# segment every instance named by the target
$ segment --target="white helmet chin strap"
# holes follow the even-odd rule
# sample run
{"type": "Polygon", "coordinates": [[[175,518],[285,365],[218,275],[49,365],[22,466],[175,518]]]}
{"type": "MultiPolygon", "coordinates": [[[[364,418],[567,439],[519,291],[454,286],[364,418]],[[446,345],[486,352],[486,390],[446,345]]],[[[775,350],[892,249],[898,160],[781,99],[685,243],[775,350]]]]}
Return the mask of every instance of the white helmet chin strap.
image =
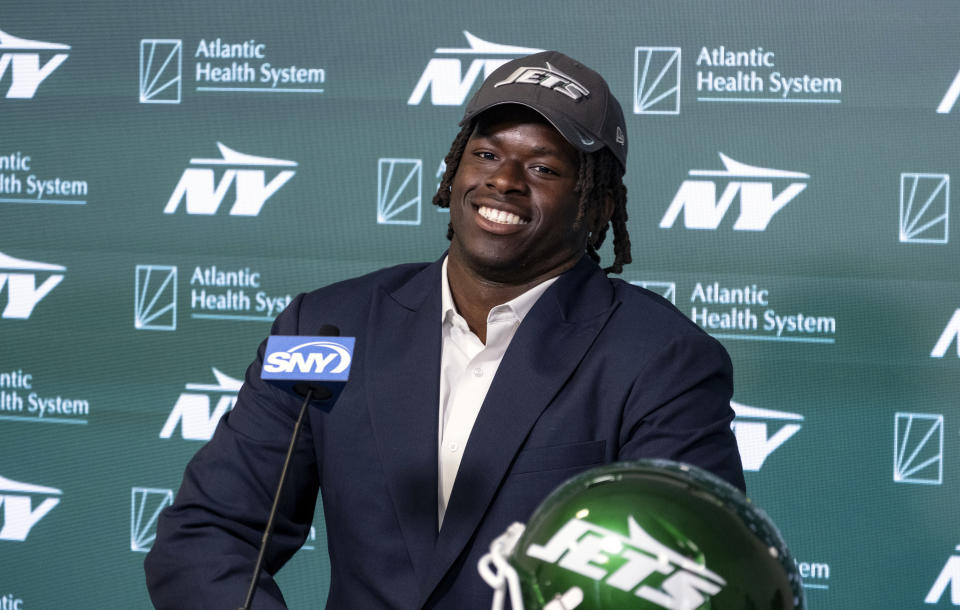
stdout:
{"type": "Polygon", "coordinates": [[[491,610],[504,610],[504,593],[509,589],[510,603],[511,610],[524,610],[518,575],[513,567],[508,563],[507,558],[516,545],[525,528],[524,524],[516,522],[509,526],[507,530],[490,544],[490,552],[482,556],[478,564],[479,573],[485,582],[494,589],[494,595],[491,610]]]}
{"type": "MultiPolygon", "coordinates": [[[[504,610],[504,594],[509,592],[510,606],[512,610],[524,610],[524,607],[518,575],[515,569],[509,564],[508,559],[525,529],[524,523],[515,522],[500,536],[491,543],[490,552],[482,556],[478,563],[478,571],[485,582],[495,590],[491,610],[504,610]]],[[[581,604],[584,598],[583,591],[579,587],[573,586],[561,596],[559,595],[544,606],[542,610],[573,610],[581,604]]]]}

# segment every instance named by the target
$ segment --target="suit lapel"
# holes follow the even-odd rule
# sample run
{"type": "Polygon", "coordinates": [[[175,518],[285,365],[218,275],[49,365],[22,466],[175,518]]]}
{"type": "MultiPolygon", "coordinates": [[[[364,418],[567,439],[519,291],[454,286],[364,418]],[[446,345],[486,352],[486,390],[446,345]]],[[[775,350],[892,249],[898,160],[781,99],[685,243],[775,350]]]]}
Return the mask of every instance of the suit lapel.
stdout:
{"type": "Polygon", "coordinates": [[[584,257],[579,264],[559,278],[542,296],[520,325],[500,365],[474,425],[458,472],[437,544],[433,565],[423,591],[422,604],[449,569],[479,526],[509,467],[539,416],[573,372],[614,308],[612,290],[605,276],[596,265],[584,257]]]}
{"type": "Polygon", "coordinates": [[[422,581],[437,535],[437,439],[441,334],[440,261],[427,267],[394,292],[380,291],[372,304],[369,327],[378,331],[366,345],[368,402],[373,430],[393,505],[418,578],[422,581]]]}

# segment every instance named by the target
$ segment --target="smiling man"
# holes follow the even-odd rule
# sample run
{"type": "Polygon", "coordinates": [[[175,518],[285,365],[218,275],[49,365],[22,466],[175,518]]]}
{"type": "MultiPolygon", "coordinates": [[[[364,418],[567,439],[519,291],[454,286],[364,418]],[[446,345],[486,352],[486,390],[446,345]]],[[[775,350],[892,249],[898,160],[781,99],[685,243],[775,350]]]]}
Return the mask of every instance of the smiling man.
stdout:
{"type": "MultiPolygon", "coordinates": [[[[401,265],[298,296],[274,323],[273,334],[310,334],[326,323],[357,339],[351,379],[333,409],[310,408],[254,607],[283,608],[283,597],[271,577],[303,542],[309,530],[318,491],[322,496],[331,567],[328,608],[489,608],[490,592],[475,570],[479,557],[510,522],[525,521],[548,493],[573,475],[599,464],[650,456],[698,464],[743,489],[743,476],[731,423],[732,370],[724,349],[661,297],[606,275],[631,262],[623,177],[628,152],[623,112],[600,75],[563,54],[546,52],[508,62],[487,79],[467,108],[434,203],[450,209],[449,251],[435,263],[401,265]],[[601,270],[597,251],[612,226],[615,261],[601,270]]],[[[231,412],[224,416],[213,439],[191,460],[175,503],[161,515],[156,542],[146,562],[148,588],[160,608],[236,608],[242,601],[299,401],[260,381],[263,345],[231,412]]]]}

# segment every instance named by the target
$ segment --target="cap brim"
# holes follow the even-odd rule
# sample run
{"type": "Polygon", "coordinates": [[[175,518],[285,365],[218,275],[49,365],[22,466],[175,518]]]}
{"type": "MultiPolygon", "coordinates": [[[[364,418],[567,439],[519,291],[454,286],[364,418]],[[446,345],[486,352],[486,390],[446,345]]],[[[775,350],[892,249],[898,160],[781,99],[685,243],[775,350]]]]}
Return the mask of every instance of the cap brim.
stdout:
{"type": "Polygon", "coordinates": [[[542,116],[576,149],[585,152],[594,152],[607,146],[593,134],[581,128],[573,122],[563,117],[553,117],[543,108],[532,102],[524,101],[503,100],[492,103],[472,111],[465,115],[458,125],[462,126],[486,111],[498,106],[509,105],[519,105],[532,109],[542,116]]]}

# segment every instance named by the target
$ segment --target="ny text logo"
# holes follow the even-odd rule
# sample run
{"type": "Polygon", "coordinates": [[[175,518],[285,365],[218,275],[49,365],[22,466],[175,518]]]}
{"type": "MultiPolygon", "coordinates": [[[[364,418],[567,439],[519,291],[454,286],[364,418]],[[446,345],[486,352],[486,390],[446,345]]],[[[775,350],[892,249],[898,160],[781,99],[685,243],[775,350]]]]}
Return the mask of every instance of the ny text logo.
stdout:
{"type": "Polygon", "coordinates": [[[950,601],[953,606],[960,606],[960,544],[955,549],[956,553],[949,558],[928,593],[924,600],[924,604],[937,604],[941,599],[947,588],[950,587],[950,601]]]}
{"type": "Polygon", "coordinates": [[[960,94],[960,71],[958,71],[937,108],[936,112],[942,114],[947,114],[951,112],[960,94]]]}
{"type": "Polygon", "coordinates": [[[776,421],[800,422],[804,419],[802,415],[748,406],[731,401],[731,407],[736,415],[732,425],[745,471],[759,471],[768,457],[801,429],[801,423],[785,423],[770,437],[768,425],[775,425],[776,421]]]}
{"type": "Polygon", "coordinates": [[[165,214],[174,214],[183,200],[188,214],[211,215],[216,213],[231,187],[235,185],[235,199],[229,213],[235,216],[257,216],[267,200],[297,173],[292,170],[281,170],[267,183],[265,168],[282,167],[296,167],[297,163],[293,161],[255,156],[235,151],[217,142],[222,158],[194,158],[190,160],[191,166],[186,169],[163,210],[165,214]],[[214,167],[228,166],[217,183],[214,167]]]}
{"type": "Polygon", "coordinates": [[[436,48],[435,53],[440,56],[431,59],[408,99],[408,105],[419,105],[429,88],[431,104],[436,105],[462,105],[476,84],[489,76],[492,72],[511,59],[542,51],[538,49],[487,42],[465,31],[463,33],[469,44],[469,48],[436,48]],[[478,56],[471,61],[465,74],[462,70],[462,59],[454,57],[444,57],[449,55],[478,56]]]}
{"type": "Polygon", "coordinates": [[[773,216],[805,189],[809,175],[805,173],[757,167],[741,163],[719,153],[725,170],[690,170],[691,178],[683,182],[660,222],[660,228],[672,228],[682,210],[684,214],[684,226],[689,229],[716,230],[734,201],[739,194],[740,213],[733,226],[733,230],[752,231],[762,231],[766,229],[773,216]],[[693,177],[712,177],[728,180],[718,201],[717,194],[719,180],[705,179],[693,179],[693,177]],[[774,195],[774,180],[790,182],[778,193],[774,195]]]}
{"type": "Polygon", "coordinates": [[[234,406],[242,381],[228,376],[212,367],[213,374],[217,381],[217,384],[208,384],[186,383],[186,392],[181,393],[162,429],[159,436],[164,439],[171,438],[180,423],[182,438],[188,440],[210,440],[221,417],[234,406]],[[216,406],[211,410],[212,397],[216,399],[216,406]]]}
{"type": "Polygon", "coordinates": [[[0,540],[25,541],[31,529],[60,502],[61,490],[53,488],[14,481],[0,476],[0,504],[2,504],[3,523],[0,529],[0,540]],[[35,507],[34,500],[41,500],[35,507]]]}
{"type": "Polygon", "coordinates": [[[22,39],[0,31],[0,82],[9,71],[11,75],[11,83],[6,93],[5,98],[26,99],[33,98],[40,84],[58,67],[68,58],[68,54],[54,52],[71,49],[69,45],[22,39]],[[41,54],[46,59],[41,67],[41,54]]]}
{"type": "Polygon", "coordinates": [[[956,342],[956,352],[958,357],[960,357],[960,308],[956,309],[944,330],[930,353],[930,357],[937,358],[943,358],[946,354],[951,344],[956,342]]]}
{"type": "Polygon", "coordinates": [[[56,287],[65,278],[61,272],[67,270],[63,266],[19,259],[0,253],[0,298],[6,290],[7,302],[0,315],[4,319],[28,319],[36,305],[56,287]],[[46,277],[38,287],[37,285],[38,276],[43,277],[39,272],[45,272],[46,277]]]}

